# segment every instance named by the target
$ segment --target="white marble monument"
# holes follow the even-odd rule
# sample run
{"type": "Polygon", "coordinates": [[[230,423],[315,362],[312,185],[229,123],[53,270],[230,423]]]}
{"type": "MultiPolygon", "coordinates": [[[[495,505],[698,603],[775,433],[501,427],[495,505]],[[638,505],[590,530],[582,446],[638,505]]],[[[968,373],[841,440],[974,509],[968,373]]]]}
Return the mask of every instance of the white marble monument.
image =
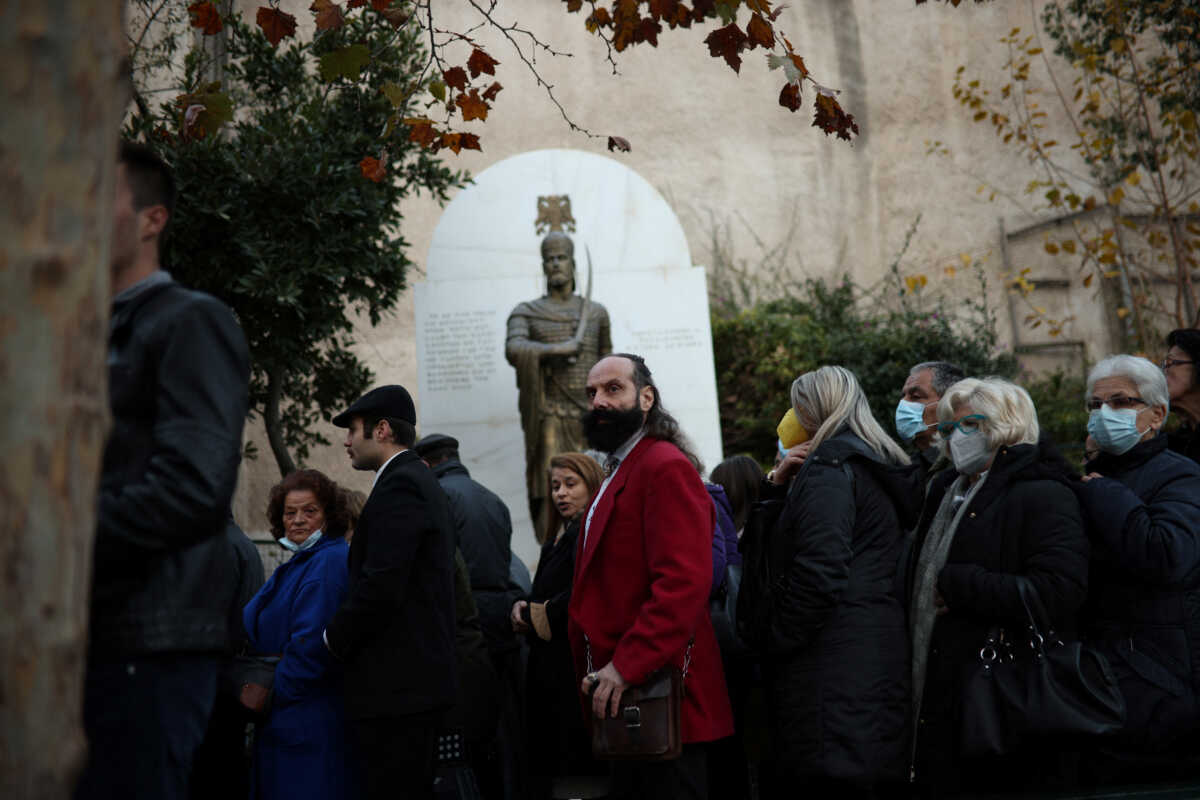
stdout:
{"type": "Polygon", "coordinates": [[[507,316],[518,303],[542,296],[546,290],[539,247],[542,236],[536,229],[539,196],[568,196],[575,223],[576,292],[583,295],[587,286],[587,250],[594,268],[592,299],[608,308],[613,349],[641,354],[654,374],[666,408],[678,418],[709,470],[722,458],[705,273],[693,265],[682,227],[663,197],[645,180],[616,160],[585,152],[557,149],[528,152],[500,161],[483,172],[447,206],[435,230],[426,264],[426,281],[415,285],[420,435],[438,431],[459,438],[464,463],[474,478],[500,495],[513,514],[513,552],[531,566],[539,555],[526,500],[525,457],[515,373],[504,356],[507,316]]]}

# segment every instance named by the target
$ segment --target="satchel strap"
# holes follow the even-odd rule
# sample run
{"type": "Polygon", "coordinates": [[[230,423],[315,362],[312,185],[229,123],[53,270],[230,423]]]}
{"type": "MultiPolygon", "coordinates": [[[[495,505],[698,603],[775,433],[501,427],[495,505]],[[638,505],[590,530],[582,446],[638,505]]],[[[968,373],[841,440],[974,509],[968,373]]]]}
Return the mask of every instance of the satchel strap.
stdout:
{"type": "MultiPolygon", "coordinates": [[[[681,679],[685,680],[689,671],[694,643],[694,636],[692,636],[688,642],[681,671],[681,679]]],[[[586,668],[586,672],[591,673],[595,671],[590,645],[590,638],[584,633],[586,668]]]]}

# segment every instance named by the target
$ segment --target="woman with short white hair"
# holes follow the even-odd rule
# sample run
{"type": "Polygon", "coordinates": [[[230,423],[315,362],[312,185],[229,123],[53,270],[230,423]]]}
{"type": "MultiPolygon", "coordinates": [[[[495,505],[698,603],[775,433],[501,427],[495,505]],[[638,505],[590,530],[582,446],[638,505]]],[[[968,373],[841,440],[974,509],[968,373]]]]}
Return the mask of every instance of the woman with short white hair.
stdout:
{"type": "Polygon", "coordinates": [[[915,779],[920,796],[937,797],[966,793],[1062,788],[1064,783],[1054,743],[1039,742],[1037,747],[998,759],[983,760],[961,750],[960,731],[964,676],[994,627],[1023,631],[1028,623],[1018,584],[1022,579],[1036,591],[1055,631],[1073,630],[1086,594],[1088,547],[1078,503],[1053,449],[1039,445],[1039,424],[1033,402],[1025,390],[1003,379],[967,379],[954,384],[941,398],[938,408],[940,442],[953,467],[932,477],[914,542],[914,557],[907,576],[912,662],[915,779]]]}
{"type": "Polygon", "coordinates": [[[1167,378],[1158,366],[1141,357],[1118,355],[1102,360],[1091,370],[1087,382],[1088,431],[1100,452],[1086,464],[1087,473],[1078,491],[1092,543],[1091,580],[1085,630],[1098,649],[1108,657],[1126,700],[1128,717],[1125,728],[1095,756],[1087,771],[1099,784],[1195,776],[1200,762],[1196,754],[1200,739],[1200,573],[1200,469],[1194,461],[1168,449],[1167,436],[1161,433],[1169,403],[1167,378]]]}
{"type": "MultiPolygon", "coordinates": [[[[842,367],[828,366],[797,377],[790,391],[793,409],[812,446],[790,486],[775,489],[787,498],[771,538],[772,605],[764,664],[781,797],[801,786],[816,797],[871,797],[883,784],[902,785],[907,775],[908,648],[903,609],[895,590],[896,567],[904,546],[904,532],[915,520],[920,484],[906,454],[880,427],[854,374],[842,367]]],[[[771,481],[786,485],[788,468],[780,467],[771,481]]]]}

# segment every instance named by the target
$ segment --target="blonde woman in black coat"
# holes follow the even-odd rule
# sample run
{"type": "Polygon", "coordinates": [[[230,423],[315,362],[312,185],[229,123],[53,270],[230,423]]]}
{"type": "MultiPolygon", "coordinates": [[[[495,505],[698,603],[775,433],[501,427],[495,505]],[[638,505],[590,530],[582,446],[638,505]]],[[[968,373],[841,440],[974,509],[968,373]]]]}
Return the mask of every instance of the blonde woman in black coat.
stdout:
{"type": "MultiPolygon", "coordinates": [[[[907,775],[909,687],[908,648],[903,608],[895,588],[896,567],[904,547],[904,529],[913,523],[918,487],[907,456],[876,422],[854,374],[841,367],[829,366],[802,375],[792,384],[791,402],[813,445],[787,491],[787,500],[771,538],[771,574],[777,576],[764,666],[780,797],[802,786],[815,797],[872,797],[887,786],[902,786],[907,775]]],[[[773,480],[787,481],[786,470],[773,476],[773,480]]]]}

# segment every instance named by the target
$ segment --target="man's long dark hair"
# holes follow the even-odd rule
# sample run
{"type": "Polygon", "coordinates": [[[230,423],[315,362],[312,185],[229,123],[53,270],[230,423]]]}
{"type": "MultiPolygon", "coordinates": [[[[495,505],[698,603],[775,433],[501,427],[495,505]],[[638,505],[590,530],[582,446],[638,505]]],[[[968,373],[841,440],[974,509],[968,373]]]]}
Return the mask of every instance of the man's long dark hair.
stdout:
{"type": "Polygon", "coordinates": [[[702,476],[704,472],[703,465],[691,442],[683,432],[678,422],[663,406],[660,394],[649,369],[641,356],[628,353],[611,353],[608,357],[618,357],[630,361],[633,367],[633,378],[637,395],[647,386],[651,388],[653,395],[653,403],[647,414],[645,425],[645,435],[667,441],[676,446],[688,459],[702,476]]]}

